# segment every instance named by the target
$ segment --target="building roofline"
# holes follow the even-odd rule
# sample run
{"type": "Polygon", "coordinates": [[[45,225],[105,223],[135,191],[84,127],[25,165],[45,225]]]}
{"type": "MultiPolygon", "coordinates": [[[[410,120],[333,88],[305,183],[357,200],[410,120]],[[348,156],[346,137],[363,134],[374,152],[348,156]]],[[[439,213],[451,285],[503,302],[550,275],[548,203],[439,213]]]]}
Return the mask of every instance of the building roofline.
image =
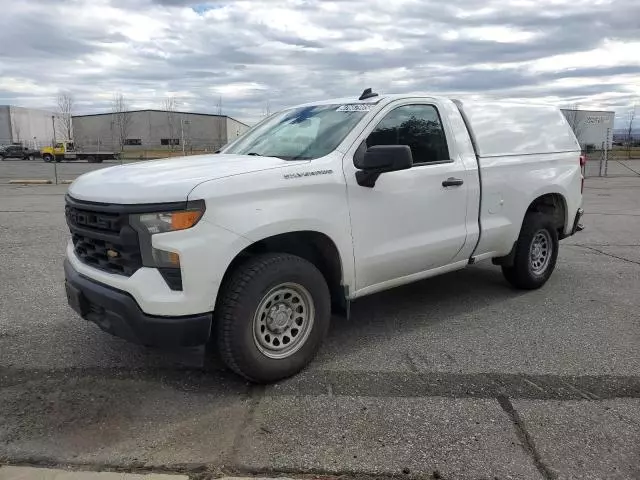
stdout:
{"type": "MultiPolygon", "coordinates": [[[[182,115],[194,115],[212,117],[219,117],[228,118],[233,120],[247,127],[250,126],[234,118],[227,115],[223,115],[207,113],[175,111],[171,113],[182,115]]],[[[156,109],[139,109],[137,110],[129,110],[125,113],[142,113],[146,112],[165,113],[170,113],[166,110],[156,109]]],[[[113,112],[105,112],[103,113],[99,113],[76,115],[71,116],[74,118],[100,116],[113,115],[113,112]]]]}

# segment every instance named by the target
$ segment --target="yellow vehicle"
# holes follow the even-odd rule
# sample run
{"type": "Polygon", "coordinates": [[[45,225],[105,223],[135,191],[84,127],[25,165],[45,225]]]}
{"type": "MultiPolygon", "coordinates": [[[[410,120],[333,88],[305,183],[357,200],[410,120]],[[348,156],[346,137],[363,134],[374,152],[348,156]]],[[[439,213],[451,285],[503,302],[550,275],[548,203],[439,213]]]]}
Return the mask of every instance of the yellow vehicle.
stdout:
{"type": "Polygon", "coordinates": [[[100,163],[105,160],[117,158],[117,153],[106,151],[92,151],[76,150],[73,142],[57,142],[52,146],[43,147],[40,151],[41,156],[45,162],[60,162],[63,160],[71,161],[80,160],[85,160],[91,163],[100,163]]]}

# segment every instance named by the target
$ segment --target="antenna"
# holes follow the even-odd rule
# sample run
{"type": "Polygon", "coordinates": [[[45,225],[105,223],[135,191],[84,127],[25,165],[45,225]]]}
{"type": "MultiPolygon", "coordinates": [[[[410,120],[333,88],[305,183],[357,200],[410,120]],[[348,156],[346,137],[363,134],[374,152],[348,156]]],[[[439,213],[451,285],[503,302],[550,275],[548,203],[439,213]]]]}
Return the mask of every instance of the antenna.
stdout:
{"type": "Polygon", "coordinates": [[[359,100],[364,100],[378,96],[378,94],[373,92],[372,89],[373,88],[369,88],[365,89],[359,98],[359,100]]]}

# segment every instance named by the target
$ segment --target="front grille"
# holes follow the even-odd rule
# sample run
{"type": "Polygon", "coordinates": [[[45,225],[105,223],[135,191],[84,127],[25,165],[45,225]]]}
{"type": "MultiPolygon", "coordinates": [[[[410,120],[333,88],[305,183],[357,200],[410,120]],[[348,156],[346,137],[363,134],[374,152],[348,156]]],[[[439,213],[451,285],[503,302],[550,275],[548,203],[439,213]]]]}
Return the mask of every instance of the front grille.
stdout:
{"type": "Polygon", "coordinates": [[[84,263],[98,269],[111,273],[130,276],[142,266],[142,259],[137,232],[129,225],[128,214],[118,209],[118,205],[109,205],[78,201],[67,196],[65,210],[66,220],[72,235],[72,240],[76,256],[84,263]]]}

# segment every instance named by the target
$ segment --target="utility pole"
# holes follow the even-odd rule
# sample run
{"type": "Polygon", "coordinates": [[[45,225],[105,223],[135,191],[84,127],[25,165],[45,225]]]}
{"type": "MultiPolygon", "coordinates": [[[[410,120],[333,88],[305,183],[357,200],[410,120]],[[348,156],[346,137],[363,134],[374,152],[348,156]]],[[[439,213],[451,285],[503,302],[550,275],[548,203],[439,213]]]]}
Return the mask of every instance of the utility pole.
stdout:
{"type": "Polygon", "coordinates": [[[185,136],[184,133],[184,126],[185,124],[189,125],[191,121],[187,120],[181,119],[181,136],[182,152],[184,157],[186,154],[185,136]]]}
{"type": "Polygon", "coordinates": [[[183,156],[185,155],[185,151],[184,134],[184,119],[181,118],[181,138],[182,150],[183,156]]]}
{"type": "Polygon", "coordinates": [[[52,122],[53,134],[52,143],[51,148],[52,146],[53,158],[53,164],[54,170],[55,184],[58,185],[57,163],[58,163],[55,157],[55,145],[56,141],[55,128],[55,115],[51,115],[52,122]]]}

